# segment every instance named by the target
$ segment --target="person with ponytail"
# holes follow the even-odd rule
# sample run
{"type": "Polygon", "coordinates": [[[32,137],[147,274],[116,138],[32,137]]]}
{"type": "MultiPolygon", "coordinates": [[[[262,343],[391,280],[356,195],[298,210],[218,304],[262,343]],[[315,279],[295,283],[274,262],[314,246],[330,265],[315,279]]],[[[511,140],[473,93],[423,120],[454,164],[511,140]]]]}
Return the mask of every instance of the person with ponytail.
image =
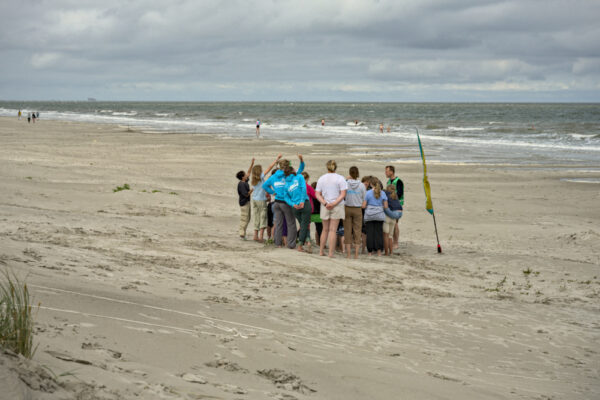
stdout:
{"type": "Polygon", "coordinates": [[[367,243],[367,251],[371,256],[375,251],[379,257],[384,249],[383,226],[385,219],[384,209],[388,207],[387,196],[382,190],[381,183],[376,179],[372,179],[370,182],[372,189],[367,192],[364,200],[362,206],[365,210],[364,218],[366,227],[367,243]]]}
{"type": "Polygon", "coordinates": [[[386,217],[383,227],[384,243],[385,256],[393,255],[393,236],[395,227],[402,215],[402,206],[400,203],[396,190],[396,186],[390,183],[386,188],[385,194],[388,198],[388,208],[384,209],[386,217]]]}

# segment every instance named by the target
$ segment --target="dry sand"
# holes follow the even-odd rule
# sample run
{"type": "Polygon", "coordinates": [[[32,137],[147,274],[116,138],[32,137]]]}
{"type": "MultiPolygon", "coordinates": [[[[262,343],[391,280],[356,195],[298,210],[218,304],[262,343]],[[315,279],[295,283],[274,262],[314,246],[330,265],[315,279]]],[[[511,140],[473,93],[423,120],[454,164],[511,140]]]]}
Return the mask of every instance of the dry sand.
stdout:
{"type": "Polygon", "coordinates": [[[542,169],[507,166],[429,164],[434,203],[444,253],[438,256],[431,217],[424,209],[421,166],[414,156],[395,164],[407,190],[400,247],[392,258],[329,259],[242,241],[237,236],[238,216],[235,171],[247,168],[252,155],[265,166],[280,152],[291,159],[301,150],[312,180],[324,172],[325,160],[335,157],[342,173],[355,163],[363,173],[383,177],[384,161],[377,162],[377,148],[369,148],[369,155],[356,155],[363,150],[339,145],[302,146],[266,140],[221,139],[206,135],[142,133],[117,126],[40,121],[34,125],[6,118],[0,120],[0,268],[8,267],[26,279],[37,302],[42,302],[36,318],[36,342],[40,345],[31,364],[0,353],[0,387],[13,387],[0,392],[0,398],[20,398],[15,393],[30,391],[31,398],[126,399],[586,399],[600,398],[600,185],[560,181],[569,177],[599,177],[599,172],[574,172],[568,168],[542,169]],[[132,190],[112,192],[127,182],[132,190]]]}

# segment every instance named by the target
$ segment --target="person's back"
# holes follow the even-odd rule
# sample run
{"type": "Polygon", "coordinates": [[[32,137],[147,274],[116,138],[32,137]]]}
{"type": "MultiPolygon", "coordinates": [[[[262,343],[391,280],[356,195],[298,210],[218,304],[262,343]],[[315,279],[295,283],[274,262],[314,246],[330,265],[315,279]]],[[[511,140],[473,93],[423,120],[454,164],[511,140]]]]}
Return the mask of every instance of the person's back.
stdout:
{"type": "Polygon", "coordinates": [[[400,211],[403,209],[401,204],[397,196],[393,192],[386,190],[385,193],[388,198],[388,207],[393,211],[400,211]]]}
{"type": "Polygon", "coordinates": [[[351,207],[361,207],[363,201],[366,194],[366,189],[364,185],[360,181],[356,179],[348,179],[347,182],[348,188],[346,193],[345,202],[346,206],[351,207]]]}

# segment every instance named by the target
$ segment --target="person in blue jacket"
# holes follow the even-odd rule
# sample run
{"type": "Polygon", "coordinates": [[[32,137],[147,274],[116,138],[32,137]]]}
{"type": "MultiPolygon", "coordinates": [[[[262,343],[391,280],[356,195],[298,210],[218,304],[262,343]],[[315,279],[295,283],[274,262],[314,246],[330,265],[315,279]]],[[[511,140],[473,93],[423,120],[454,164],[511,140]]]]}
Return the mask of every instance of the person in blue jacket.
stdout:
{"type": "MultiPolygon", "coordinates": [[[[287,227],[287,244],[288,248],[292,249],[296,247],[296,240],[297,232],[294,214],[292,207],[287,204],[285,200],[285,194],[286,178],[284,174],[284,169],[291,164],[287,159],[279,160],[279,170],[274,173],[263,185],[264,190],[275,197],[273,208],[274,220],[275,227],[274,234],[274,241],[276,246],[281,247],[282,245],[283,225],[285,220],[287,227]]],[[[300,163],[297,174],[301,174],[305,166],[302,155],[298,155],[300,163]]]]}
{"type": "Polygon", "coordinates": [[[284,169],[284,174],[286,178],[285,195],[285,200],[290,207],[292,207],[293,212],[300,225],[300,230],[298,238],[298,251],[304,251],[303,245],[308,241],[308,247],[307,251],[310,252],[310,220],[312,209],[309,197],[307,192],[305,179],[301,174],[297,174],[291,166],[289,166],[284,169]]]}

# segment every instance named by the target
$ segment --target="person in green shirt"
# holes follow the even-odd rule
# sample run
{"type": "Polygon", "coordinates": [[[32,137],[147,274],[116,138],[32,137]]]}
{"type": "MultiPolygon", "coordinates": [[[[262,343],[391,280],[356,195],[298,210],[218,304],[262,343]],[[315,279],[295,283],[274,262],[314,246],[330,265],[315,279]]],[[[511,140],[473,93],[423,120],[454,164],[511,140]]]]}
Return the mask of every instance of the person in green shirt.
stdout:
{"type": "MultiPolygon", "coordinates": [[[[401,179],[395,175],[395,168],[392,164],[385,167],[385,174],[388,179],[386,186],[390,185],[394,185],[396,188],[396,193],[401,205],[404,206],[404,185],[401,179]]],[[[398,247],[399,235],[399,230],[398,223],[397,221],[394,228],[393,239],[393,247],[396,248],[398,247]]]]}

